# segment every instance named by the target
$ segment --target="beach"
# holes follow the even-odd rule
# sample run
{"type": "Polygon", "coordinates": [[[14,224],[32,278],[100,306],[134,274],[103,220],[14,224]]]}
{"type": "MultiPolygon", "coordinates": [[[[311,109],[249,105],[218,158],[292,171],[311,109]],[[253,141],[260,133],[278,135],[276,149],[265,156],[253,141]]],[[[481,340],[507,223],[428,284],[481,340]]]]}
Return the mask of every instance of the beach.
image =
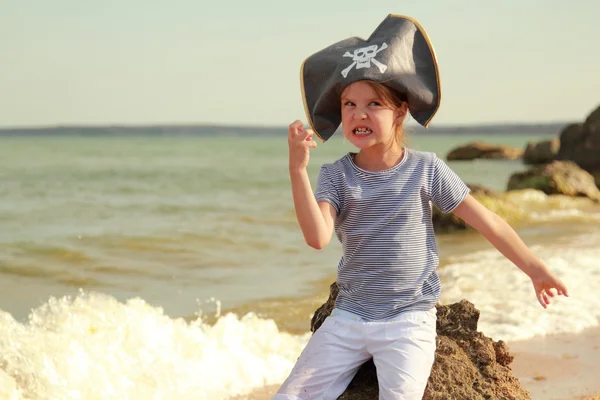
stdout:
{"type": "MultiPolygon", "coordinates": [[[[0,137],[0,316],[0,397],[14,400],[63,399],[267,399],[284,379],[310,336],[310,316],[327,298],[340,256],[340,246],[335,240],[320,252],[305,245],[295,220],[287,173],[287,146],[284,129],[281,136],[247,136],[248,131],[207,135],[125,135],[0,137]]],[[[443,305],[467,299],[481,312],[478,329],[491,339],[506,341],[515,358],[511,368],[535,399],[575,399],[600,393],[597,373],[600,361],[600,268],[600,205],[583,198],[545,195],[538,191],[527,190],[507,194],[522,216],[514,226],[523,239],[569,287],[570,297],[557,299],[546,311],[537,303],[528,279],[478,234],[470,231],[437,235],[443,305]]],[[[419,150],[432,151],[442,158],[455,146],[477,140],[520,147],[553,135],[483,133],[477,134],[408,136],[408,145],[419,150]]],[[[504,192],[510,175],[528,169],[520,160],[478,160],[470,162],[447,162],[465,182],[504,192]]],[[[350,150],[348,143],[334,139],[312,151],[309,172],[314,185],[321,164],[335,160],[350,150]]]]}
{"type": "Polygon", "coordinates": [[[597,374],[600,369],[600,328],[589,328],[577,335],[566,334],[534,338],[524,341],[509,343],[510,348],[515,358],[512,365],[512,369],[521,382],[532,394],[532,399],[567,400],[579,399],[587,397],[600,396],[600,381],[597,374]]]}

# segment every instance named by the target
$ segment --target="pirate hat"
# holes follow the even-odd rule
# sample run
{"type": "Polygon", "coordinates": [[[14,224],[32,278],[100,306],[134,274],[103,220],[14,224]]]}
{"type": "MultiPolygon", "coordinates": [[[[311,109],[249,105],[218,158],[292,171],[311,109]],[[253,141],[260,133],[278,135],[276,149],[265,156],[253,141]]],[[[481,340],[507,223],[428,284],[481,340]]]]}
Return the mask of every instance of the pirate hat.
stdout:
{"type": "Polygon", "coordinates": [[[357,37],[349,38],[336,43],[312,55],[305,60],[301,68],[301,83],[304,106],[310,125],[322,141],[329,139],[341,123],[341,110],[340,97],[343,90],[352,83],[361,80],[370,80],[378,82],[399,92],[406,97],[409,111],[416,121],[426,127],[438,109],[441,97],[438,67],[433,47],[424,29],[414,20],[409,17],[389,14],[366,41],[357,37]]]}

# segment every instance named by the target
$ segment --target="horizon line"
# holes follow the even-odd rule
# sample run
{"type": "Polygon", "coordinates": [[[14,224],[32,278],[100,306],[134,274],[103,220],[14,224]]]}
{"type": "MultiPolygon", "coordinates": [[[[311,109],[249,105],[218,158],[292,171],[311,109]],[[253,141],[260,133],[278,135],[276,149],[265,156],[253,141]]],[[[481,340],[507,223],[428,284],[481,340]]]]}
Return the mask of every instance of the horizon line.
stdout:
{"type": "MultiPolygon", "coordinates": [[[[237,124],[215,123],[117,123],[95,124],[62,124],[50,124],[11,126],[0,126],[0,131],[33,130],[60,129],[87,129],[110,128],[132,128],[136,129],[143,128],[187,128],[196,127],[219,128],[248,128],[285,129],[287,125],[257,124],[237,124]]],[[[410,121],[406,124],[422,130],[451,129],[480,128],[489,127],[523,127],[568,125],[574,123],[578,123],[577,121],[557,120],[557,121],[521,122],[516,121],[494,122],[455,124],[431,125],[426,129],[414,121],[410,121]]]]}

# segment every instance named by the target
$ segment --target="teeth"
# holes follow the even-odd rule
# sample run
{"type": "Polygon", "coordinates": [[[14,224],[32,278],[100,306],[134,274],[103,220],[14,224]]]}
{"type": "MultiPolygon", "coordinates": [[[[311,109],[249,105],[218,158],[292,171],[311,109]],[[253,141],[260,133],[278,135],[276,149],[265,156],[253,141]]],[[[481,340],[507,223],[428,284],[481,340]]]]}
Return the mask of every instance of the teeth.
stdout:
{"type": "Polygon", "coordinates": [[[373,132],[370,129],[366,128],[356,128],[354,131],[355,134],[369,134],[373,132]]]}

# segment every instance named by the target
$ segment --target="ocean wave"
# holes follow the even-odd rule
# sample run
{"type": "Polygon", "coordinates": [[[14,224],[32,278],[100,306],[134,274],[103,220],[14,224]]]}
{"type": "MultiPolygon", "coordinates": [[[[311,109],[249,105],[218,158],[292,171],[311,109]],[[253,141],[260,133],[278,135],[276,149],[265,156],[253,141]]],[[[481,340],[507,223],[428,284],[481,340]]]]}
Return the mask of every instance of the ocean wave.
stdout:
{"type": "Polygon", "coordinates": [[[600,207],[590,199],[583,197],[576,197],[561,195],[548,195],[541,191],[532,189],[524,189],[526,190],[510,191],[505,193],[505,200],[517,206],[527,218],[535,222],[542,222],[558,220],[585,221],[600,221],[600,207]]]}
{"type": "Polygon", "coordinates": [[[591,284],[600,281],[600,270],[597,263],[600,258],[600,232],[592,231],[586,234],[570,238],[567,242],[541,246],[533,246],[532,250],[564,281],[569,290],[569,297],[556,297],[546,311],[538,304],[530,279],[496,250],[477,251],[471,254],[452,257],[449,263],[440,268],[439,272],[443,286],[442,303],[451,303],[465,298],[474,303],[481,313],[479,324],[479,330],[496,340],[500,339],[510,341],[526,339],[539,335],[545,335],[557,333],[575,333],[600,324],[600,293],[591,284]]]}
{"type": "Polygon", "coordinates": [[[256,388],[281,382],[287,376],[309,335],[293,335],[281,332],[273,320],[262,319],[251,313],[240,318],[234,314],[221,315],[212,326],[204,323],[201,316],[191,322],[166,316],[161,309],[148,305],[143,299],[135,298],[123,303],[108,295],[81,293],[76,297],[51,298],[47,303],[31,312],[28,323],[19,323],[8,313],[0,311],[0,397],[10,399],[150,399],[202,399],[217,400],[245,394],[256,388]]]}

